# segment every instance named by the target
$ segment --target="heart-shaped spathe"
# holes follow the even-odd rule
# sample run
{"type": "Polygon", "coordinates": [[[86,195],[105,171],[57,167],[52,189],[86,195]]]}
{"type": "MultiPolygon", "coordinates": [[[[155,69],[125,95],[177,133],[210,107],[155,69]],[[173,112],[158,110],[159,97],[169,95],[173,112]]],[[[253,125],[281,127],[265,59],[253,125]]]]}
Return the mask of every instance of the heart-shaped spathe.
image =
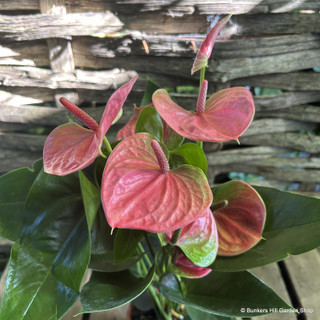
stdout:
{"type": "Polygon", "coordinates": [[[161,150],[159,145],[149,133],[139,133],[125,139],[117,145],[108,159],[102,178],[102,201],[107,220],[112,228],[117,228],[139,229],[157,233],[178,229],[190,223],[200,216],[210,205],[212,201],[212,193],[204,173],[198,168],[188,165],[184,165],[174,170],[163,170],[166,159],[159,159],[158,151],[152,146],[156,143],[161,150]]]}
{"type": "Polygon", "coordinates": [[[163,89],[157,90],[153,95],[153,103],[159,114],[169,126],[179,134],[189,139],[197,141],[220,142],[224,142],[232,140],[237,140],[240,135],[248,128],[253,118],[255,109],[253,99],[249,90],[243,87],[234,87],[219,91],[211,96],[205,103],[203,111],[197,113],[183,109],[172,100],[167,92],[163,89]]]}
{"type": "Polygon", "coordinates": [[[214,204],[222,201],[227,200],[229,204],[221,209],[213,212],[217,226],[219,239],[219,244],[218,255],[231,256],[240,254],[248,250],[258,243],[261,239],[266,217],[266,209],[263,201],[259,194],[248,184],[242,181],[233,180],[213,188],[214,204]]]}
{"type": "Polygon", "coordinates": [[[138,76],[136,76],[114,92],[108,101],[99,125],[87,114],[71,102],[64,98],[60,99],[61,103],[84,123],[89,127],[89,130],[73,122],[61,125],[54,129],[48,137],[45,143],[43,154],[44,169],[46,173],[64,176],[82,169],[90,165],[100,153],[100,149],[105,135],[120,111],[138,76]]]}

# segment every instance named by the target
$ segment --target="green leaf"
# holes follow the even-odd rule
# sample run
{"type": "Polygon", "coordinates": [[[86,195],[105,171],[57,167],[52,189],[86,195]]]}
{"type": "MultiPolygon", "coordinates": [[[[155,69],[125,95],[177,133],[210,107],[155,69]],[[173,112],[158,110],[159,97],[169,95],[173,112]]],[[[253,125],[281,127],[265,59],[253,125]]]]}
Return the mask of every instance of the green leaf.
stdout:
{"type": "Polygon", "coordinates": [[[187,305],[186,308],[186,310],[188,314],[192,320],[236,320],[236,318],[232,317],[233,318],[221,316],[211,313],[209,313],[193,307],[189,305],[187,305]]]}
{"type": "Polygon", "coordinates": [[[267,211],[265,227],[262,236],[267,240],[262,240],[253,248],[247,252],[239,256],[224,258],[218,257],[211,268],[215,270],[228,271],[238,271],[261,266],[281,260],[291,255],[295,255],[303,253],[318,247],[320,244],[319,229],[320,231],[320,199],[296,194],[266,187],[255,187],[265,203],[267,211]]]}
{"type": "Polygon", "coordinates": [[[91,235],[91,259],[89,267],[96,271],[107,272],[114,272],[121,271],[127,269],[138,261],[140,257],[130,258],[123,262],[115,265],[114,252],[113,248],[114,246],[115,236],[115,232],[111,235],[111,228],[108,224],[104,213],[101,206],[100,208],[93,225],[91,235]]]}
{"type": "Polygon", "coordinates": [[[13,241],[17,240],[22,229],[23,214],[25,202],[30,189],[42,166],[42,159],[34,163],[33,169],[25,168],[21,168],[10,172],[1,176],[0,181],[0,236],[13,241]]]}
{"type": "Polygon", "coordinates": [[[89,313],[103,311],[112,309],[125,304],[131,301],[143,293],[150,284],[154,275],[154,268],[152,268],[144,279],[134,277],[129,271],[125,271],[114,273],[109,273],[93,272],[90,280],[84,287],[80,295],[81,302],[83,309],[80,313],[89,313]]]}
{"type": "Polygon", "coordinates": [[[207,172],[208,166],[205,154],[203,150],[197,145],[193,143],[186,143],[179,147],[177,150],[170,152],[170,160],[175,164],[173,165],[178,166],[182,161],[182,164],[189,164],[197,167],[201,169],[205,173],[207,172]]]}
{"type": "Polygon", "coordinates": [[[169,150],[175,150],[183,143],[184,139],[185,138],[177,133],[164,122],[163,123],[163,142],[169,150]]]}
{"type": "Polygon", "coordinates": [[[114,245],[114,256],[115,264],[119,264],[123,262],[132,256],[136,251],[137,246],[139,242],[142,238],[144,234],[144,232],[140,230],[121,229],[117,229],[114,245]]]}
{"type": "Polygon", "coordinates": [[[82,195],[87,222],[89,231],[91,230],[98,211],[101,204],[100,190],[93,184],[90,181],[81,170],[79,173],[80,183],[82,195]]]}
{"type": "Polygon", "coordinates": [[[198,279],[184,279],[183,284],[184,288],[182,293],[180,284],[175,275],[170,273],[165,275],[160,282],[160,293],[172,301],[194,307],[202,311],[216,314],[222,316],[229,316],[250,317],[270,313],[269,308],[282,308],[287,309],[291,308],[288,304],[283,301],[276,293],[261,281],[249,272],[245,271],[241,272],[216,272],[211,273],[205,277],[198,279]],[[256,312],[252,309],[263,309],[256,312]],[[247,312],[247,308],[250,308],[252,312],[247,312]]]}
{"type": "Polygon", "coordinates": [[[161,118],[155,108],[151,107],[145,107],[140,113],[137,120],[135,129],[135,133],[144,132],[149,133],[155,137],[158,141],[161,141],[163,131],[163,127],[161,118]]]}
{"type": "Polygon", "coordinates": [[[3,298],[0,315],[0,320],[11,319],[21,319],[43,320],[43,312],[38,311],[45,306],[46,314],[46,319],[58,319],[70,308],[79,295],[80,285],[89,262],[90,254],[90,243],[88,235],[88,227],[84,213],[80,190],[78,175],[74,174],[62,177],[46,174],[41,170],[32,187],[26,201],[24,215],[24,224],[19,241],[13,246],[8,274],[6,292],[3,298]]]}
{"type": "Polygon", "coordinates": [[[144,95],[141,102],[141,106],[146,106],[144,105],[152,104],[152,96],[155,91],[160,88],[160,86],[154,82],[148,77],[147,76],[146,88],[144,94],[144,95]]]}

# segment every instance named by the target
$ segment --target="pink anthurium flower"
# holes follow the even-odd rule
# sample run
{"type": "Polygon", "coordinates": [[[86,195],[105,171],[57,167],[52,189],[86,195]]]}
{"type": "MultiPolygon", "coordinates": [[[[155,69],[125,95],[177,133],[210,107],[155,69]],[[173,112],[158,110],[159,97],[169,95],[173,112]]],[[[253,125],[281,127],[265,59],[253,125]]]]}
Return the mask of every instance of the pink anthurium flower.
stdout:
{"type": "Polygon", "coordinates": [[[62,125],[53,130],[46,140],[43,152],[44,170],[47,173],[63,176],[80,170],[90,165],[100,153],[100,148],[106,133],[116,118],[133,86],[138,77],[136,76],[128,82],[115,91],[110,98],[107,104],[101,120],[100,125],[86,113],[65,98],[61,98],[60,102],[86,125],[87,129],[73,122],[62,125]]]}
{"type": "Polygon", "coordinates": [[[197,71],[207,66],[208,62],[209,57],[210,58],[215,41],[218,35],[229,20],[231,16],[232,15],[229,15],[221,20],[210,30],[205,39],[202,43],[195,60],[192,67],[191,71],[191,75],[197,71]]]}
{"type": "MultiPolygon", "coordinates": [[[[218,249],[218,236],[217,229],[213,215],[209,207],[201,216],[193,221],[193,222],[182,228],[180,236],[178,240],[175,244],[180,247],[180,248],[190,261],[191,260],[196,266],[206,267],[212,264],[216,257],[218,249]]],[[[173,231],[164,234],[164,238],[167,242],[171,242],[172,237],[174,232],[173,231]]]]}
{"type": "Polygon", "coordinates": [[[217,204],[227,200],[227,205],[218,210],[213,211],[218,230],[219,244],[218,255],[231,256],[240,254],[248,250],[258,243],[261,239],[266,217],[266,209],[263,201],[258,193],[249,185],[242,181],[230,181],[213,188],[213,194],[214,198],[213,207],[217,204]]]}
{"type": "Polygon", "coordinates": [[[254,115],[254,103],[250,91],[243,87],[235,87],[222,90],[214,94],[206,101],[207,83],[205,79],[201,85],[196,112],[187,111],[172,101],[167,91],[160,89],[153,94],[153,103],[158,112],[167,124],[180,135],[192,140],[214,142],[224,142],[232,140],[237,140],[240,135],[249,127],[254,115]]]}
{"type": "Polygon", "coordinates": [[[149,133],[138,133],[125,139],[117,145],[108,159],[102,178],[102,201],[107,220],[112,228],[117,228],[139,229],[157,233],[170,231],[183,227],[200,216],[210,205],[212,201],[212,194],[204,173],[198,168],[188,165],[184,165],[171,171],[165,155],[160,145],[149,133]]]}
{"type": "Polygon", "coordinates": [[[202,267],[200,267],[196,265],[186,257],[184,253],[178,248],[177,247],[175,254],[176,257],[174,257],[173,265],[171,265],[169,271],[171,268],[173,272],[183,277],[192,278],[201,278],[209,274],[212,270],[208,268],[202,267]]]}

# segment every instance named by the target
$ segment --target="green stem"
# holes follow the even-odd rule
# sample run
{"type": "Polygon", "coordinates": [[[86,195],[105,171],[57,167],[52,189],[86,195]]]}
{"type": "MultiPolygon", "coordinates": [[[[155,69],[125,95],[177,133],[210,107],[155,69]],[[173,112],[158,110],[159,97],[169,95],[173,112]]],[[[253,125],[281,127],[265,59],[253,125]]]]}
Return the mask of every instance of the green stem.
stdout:
{"type": "Polygon", "coordinates": [[[206,66],[202,68],[200,74],[200,87],[202,83],[205,79],[205,76],[206,66]]]}
{"type": "Polygon", "coordinates": [[[108,153],[111,154],[112,150],[112,148],[107,138],[105,136],[103,140],[103,141],[106,147],[108,153]]]}
{"type": "MultiPolygon", "coordinates": [[[[152,284],[150,284],[148,288],[148,290],[150,293],[160,313],[161,313],[165,320],[172,320],[171,316],[166,313],[161,302],[159,298],[160,298],[152,284]]],[[[140,267],[143,269],[145,276],[148,274],[148,270],[143,260],[144,259],[141,259],[138,264],[139,264],[139,268],[140,267]]],[[[144,249],[141,243],[138,244],[138,249],[142,255],[144,253],[144,249]]],[[[149,258],[146,258],[147,262],[149,258]]],[[[148,265],[150,261],[149,259],[148,265]]]]}
{"type": "Polygon", "coordinates": [[[138,246],[140,251],[143,255],[143,256],[146,260],[150,268],[152,267],[152,264],[147,254],[146,254],[144,249],[141,243],[139,242],[138,246]]]}
{"type": "Polygon", "coordinates": [[[147,232],[144,232],[144,236],[149,249],[151,254],[153,258],[155,258],[155,254],[154,252],[148,236],[147,232]]]}
{"type": "Polygon", "coordinates": [[[100,155],[104,158],[106,159],[107,157],[102,151],[100,147],[99,149],[100,155]]]}

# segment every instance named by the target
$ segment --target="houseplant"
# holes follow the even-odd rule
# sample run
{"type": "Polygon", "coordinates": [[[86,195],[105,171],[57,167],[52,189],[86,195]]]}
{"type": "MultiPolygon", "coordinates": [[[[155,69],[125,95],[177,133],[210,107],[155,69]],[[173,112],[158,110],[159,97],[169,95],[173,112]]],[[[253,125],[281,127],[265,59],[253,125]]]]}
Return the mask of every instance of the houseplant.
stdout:
{"type": "Polygon", "coordinates": [[[249,126],[254,114],[254,103],[248,89],[238,87],[219,91],[206,100],[207,82],[205,78],[205,70],[217,35],[230,18],[229,16],[220,21],[209,33],[201,47],[192,68],[192,73],[200,71],[200,90],[195,112],[186,111],[176,104],[165,90],[147,90],[143,105],[135,109],[133,117],[118,134],[116,143],[110,144],[105,135],[117,117],[137,78],[132,79],[116,91],[109,99],[100,124],[66,99],[61,99],[62,104],[86,125],[87,129],[73,122],[59,126],[49,136],[44,147],[44,158],[35,163],[33,169],[21,168],[0,177],[1,199],[0,235],[15,242],[11,254],[6,290],[0,311],[0,319],[43,319],[43,309],[47,319],[60,319],[80,295],[84,313],[103,311],[128,303],[147,291],[154,305],[158,318],[170,319],[175,316],[188,314],[192,319],[243,316],[256,316],[269,313],[272,308],[291,308],[270,288],[246,270],[286,258],[290,254],[299,254],[320,246],[317,231],[319,227],[319,200],[268,188],[254,188],[241,181],[231,181],[211,189],[206,178],[207,164],[201,141],[223,142],[237,139],[249,126]],[[89,281],[81,290],[81,283],[87,268],[94,270],[89,281]]]}

